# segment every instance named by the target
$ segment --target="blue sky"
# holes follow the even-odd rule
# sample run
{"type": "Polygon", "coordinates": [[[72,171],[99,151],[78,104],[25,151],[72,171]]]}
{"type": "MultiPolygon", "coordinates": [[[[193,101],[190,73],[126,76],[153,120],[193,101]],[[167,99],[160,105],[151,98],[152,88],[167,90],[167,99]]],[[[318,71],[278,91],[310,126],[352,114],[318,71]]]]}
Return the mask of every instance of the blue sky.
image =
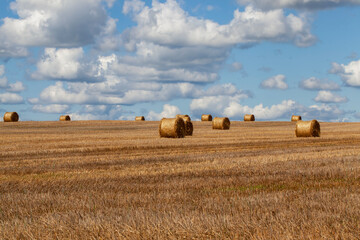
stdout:
{"type": "Polygon", "coordinates": [[[234,0],[228,1],[206,0],[129,1],[109,0],[59,0],[55,1],[39,0],[4,0],[0,4],[0,114],[9,111],[18,111],[21,120],[57,120],[60,114],[70,114],[74,120],[110,119],[131,120],[137,115],[144,115],[147,120],[156,120],[181,113],[189,114],[196,120],[203,114],[228,117],[232,120],[242,120],[244,114],[254,113],[257,120],[289,120],[292,114],[302,115],[304,119],[317,119],[323,121],[358,121],[360,117],[359,97],[360,75],[360,35],[358,24],[360,20],[360,0],[234,0]]]}

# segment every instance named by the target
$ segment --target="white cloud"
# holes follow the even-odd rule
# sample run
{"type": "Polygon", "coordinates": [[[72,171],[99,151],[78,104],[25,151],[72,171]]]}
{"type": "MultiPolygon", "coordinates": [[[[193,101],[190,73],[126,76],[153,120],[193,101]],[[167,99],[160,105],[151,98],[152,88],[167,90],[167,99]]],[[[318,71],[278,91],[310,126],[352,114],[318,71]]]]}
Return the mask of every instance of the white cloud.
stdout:
{"type": "Polygon", "coordinates": [[[307,90],[339,90],[340,88],[340,86],[335,82],[327,80],[321,80],[317,78],[313,77],[310,77],[310,78],[302,80],[299,84],[299,88],[300,87],[307,90]]]}
{"type": "Polygon", "coordinates": [[[288,85],[285,80],[286,78],[285,76],[280,74],[281,75],[277,75],[263,81],[260,86],[263,88],[270,89],[279,89],[283,90],[288,89],[288,85]]]}
{"type": "Polygon", "coordinates": [[[356,61],[352,61],[347,65],[335,63],[332,63],[332,67],[329,72],[341,76],[341,77],[345,84],[349,86],[356,87],[360,87],[360,60],[356,61]]]}
{"type": "Polygon", "coordinates": [[[291,115],[295,108],[295,102],[292,100],[286,100],[281,103],[276,105],[272,105],[271,107],[264,107],[263,104],[256,105],[256,106],[252,108],[247,106],[244,106],[236,102],[231,102],[229,106],[224,110],[224,114],[225,116],[234,117],[240,119],[242,119],[245,114],[254,114],[256,117],[256,119],[263,120],[277,119],[291,115]]]}
{"type": "Polygon", "coordinates": [[[72,113],[68,115],[70,116],[72,120],[78,120],[76,121],[83,120],[108,120],[104,117],[106,116],[92,114],[90,113],[72,113]]]}
{"type": "MultiPolygon", "coordinates": [[[[0,58],[17,58],[24,57],[28,56],[29,53],[27,49],[24,47],[15,46],[11,43],[9,43],[3,42],[0,46],[0,58]]],[[[1,41],[3,37],[0,36],[0,41],[1,41]]]]}
{"type": "MultiPolygon", "coordinates": [[[[37,46],[60,47],[71,47],[80,46],[94,42],[94,38],[101,32],[109,18],[102,4],[102,0],[59,0],[55,1],[39,0],[16,0],[10,4],[10,7],[20,18],[11,18],[7,17],[3,19],[3,25],[0,26],[0,39],[4,42],[10,45],[21,46],[37,46]]],[[[111,3],[111,1],[106,2],[111,3]]]]}
{"type": "Polygon", "coordinates": [[[84,112],[88,113],[103,114],[108,112],[110,107],[106,105],[85,105],[82,110],[84,112]]]}
{"type": "Polygon", "coordinates": [[[221,25],[210,20],[196,18],[188,15],[179,5],[175,0],[167,0],[164,4],[154,0],[151,8],[145,6],[140,10],[137,8],[138,13],[135,13],[134,19],[138,25],[132,28],[127,33],[130,35],[126,38],[130,41],[139,40],[152,42],[156,44],[175,47],[180,46],[197,46],[220,47],[228,46],[243,43],[255,43],[263,41],[292,42],[299,46],[308,46],[314,43],[315,38],[311,35],[309,27],[305,19],[296,16],[292,14],[285,16],[283,11],[279,9],[263,12],[250,7],[246,7],[244,12],[235,11],[233,20],[228,25],[221,25]]]}
{"type": "Polygon", "coordinates": [[[225,96],[220,97],[206,97],[198,99],[194,99],[191,103],[190,108],[193,114],[198,115],[205,113],[212,114],[216,116],[226,116],[235,119],[241,120],[245,114],[254,114],[257,119],[263,120],[276,119],[290,115],[294,111],[295,107],[295,102],[292,100],[286,100],[279,104],[268,107],[264,107],[262,103],[254,107],[245,106],[239,103],[239,99],[233,98],[228,98],[225,96]]]}
{"type": "Polygon", "coordinates": [[[196,116],[206,113],[215,116],[226,116],[232,118],[230,119],[242,120],[245,114],[254,114],[257,120],[267,120],[286,119],[290,119],[291,115],[296,114],[301,115],[304,120],[316,119],[322,121],[342,121],[347,113],[336,106],[327,104],[318,105],[304,106],[292,100],[285,100],[278,104],[267,106],[262,105],[264,104],[259,104],[253,107],[241,104],[238,100],[227,99],[223,96],[219,98],[209,98],[207,97],[199,99],[195,99],[191,102],[190,107],[192,114],[196,116]]]}
{"type": "Polygon", "coordinates": [[[339,95],[333,93],[329,91],[319,91],[318,95],[313,99],[317,102],[328,103],[343,103],[348,101],[348,99],[339,95]]]}
{"type": "Polygon", "coordinates": [[[268,10],[270,9],[289,8],[300,9],[313,10],[317,10],[336,7],[348,5],[360,5],[359,0],[237,0],[238,4],[244,5],[251,4],[262,9],[268,10]]]}
{"type": "Polygon", "coordinates": [[[180,109],[176,106],[170,105],[171,104],[166,104],[163,106],[163,110],[161,113],[157,113],[153,111],[150,111],[145,119],[154,121],[155,120],[159,120],[163,118],[172,118],[176,117],[176,115],[181,113],[180,109]]]}
{"type": "Polygon", "coordinates": [[[124,3],[123,8],[123,13],[126,14],[133,12],[136,13],[140,12],[145,6],[145,3],[139,0],[134,0],[130,1],[126,0],[124,3]]]}
{"type": "Polygon", "coordinates": [[[239,90],[232,84],[225,84],[220,87],[218,86],[214,86],[205,91],[203,95],[200,95],[196,98],[192,100],[190,105],[190,109],[194,115],[200,116],[202,114],[207,113],[220,116],[224,114],[224,109],[228,107],[232,102],[238,102],[243,99],[249,98],[251,95],[250,93],[239,90]]]}
{"type": "Polygon", "coordinates": [[[321,105],[312,105],[308,107],[302,107],[302,109],[300,109],[300,111],[304,117],[303,119],[316,119],[320,121],[342,121],[346,113],[345,111],[341,110],[338,106],[334,105],[323,104],[321,105]]]}
{"type": "Polygon", "coordinates": [[[63,113],[67,112],[70,108],[69,105],[51,104],[49,105],[34,105],[32,108],[32,110],[36,112],[49,113],[63,113]]]}
{"type": "Polygon", "coordinates": [[[0,93],[0,103],[5,104],[20,104],[24,102],[23,98],[19,95],[14,93],[0,93]]]}
{"type": "Polygon", "coordinates": [[[16,82],[14,83],[10,83],[8,86],[7,91],[12,92],[21,92],[25,90],[25,87],[22,82],[16,82]]]}
{"type": "Polygon", "coordinates": [[[44,53],[41,59],[37,64],[37,71],[32,74],[32,77],[36,79],[54,79],[71,80],[94,81],[96,78],[97,70],[97,66],[85,62],[84,57],[84,52],[82,48],[76,48],[68,49],[64,48],[60,49],[50,48],[45,48],[44,53]]]}

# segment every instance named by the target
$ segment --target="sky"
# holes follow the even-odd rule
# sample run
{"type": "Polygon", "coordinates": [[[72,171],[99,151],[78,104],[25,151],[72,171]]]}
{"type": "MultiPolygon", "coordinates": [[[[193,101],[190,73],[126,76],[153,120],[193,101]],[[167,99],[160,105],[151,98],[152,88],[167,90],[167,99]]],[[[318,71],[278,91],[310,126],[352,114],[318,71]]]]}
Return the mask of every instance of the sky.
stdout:
{"type": "Polygon", "coordinates": [[[232,120],[242,120],[245,114],[253,114],[258,121],[289,121],[293,114],[302,116],[303,120],[338,121],[359,121],[360,117],[360,46],[360,0],[156,0],[150,1],[130,0],[1,0],[0,5],[0,114],[10,111],[18,111],[21,121],[55,121],[63,114],[69,114],[73,120],[133,120],[135,116],[145,116],[146,120],[158,120],[164,117],[172,117],[179,113],[188,114],[195,120],[206,114],[228,117],[232,120]]]}

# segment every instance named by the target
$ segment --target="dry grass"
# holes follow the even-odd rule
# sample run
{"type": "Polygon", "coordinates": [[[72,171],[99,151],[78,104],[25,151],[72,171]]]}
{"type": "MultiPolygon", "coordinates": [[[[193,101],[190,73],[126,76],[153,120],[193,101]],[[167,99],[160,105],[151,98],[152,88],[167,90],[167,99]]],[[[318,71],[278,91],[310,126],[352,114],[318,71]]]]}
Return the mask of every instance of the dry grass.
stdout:
{"type": "Polygon", "coordinates": [[[360,235],[360,123],[321,123],[322,134],[320,138],[295,138],[295,122],[232,122],[230,131],[212,131],[211,122],[194,122],[194,136],[181,139],[161,139],[158,134],[158,122],[142,122],[96,121],[74,122],[34,122],[0,123],[0,239],[192,239],[357,239],[360,235]]]}

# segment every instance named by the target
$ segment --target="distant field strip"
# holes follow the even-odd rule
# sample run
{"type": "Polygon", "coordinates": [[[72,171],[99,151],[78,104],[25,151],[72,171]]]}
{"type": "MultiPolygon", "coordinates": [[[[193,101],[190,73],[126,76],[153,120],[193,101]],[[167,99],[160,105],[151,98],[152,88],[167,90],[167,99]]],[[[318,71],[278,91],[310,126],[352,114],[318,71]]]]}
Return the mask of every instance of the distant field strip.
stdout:
{"type": "Polygon", "coordinates": [[[360,123],[321,123],[321,138],[295,138],[295,122],[231,122],[230,130],[213,130],[211,122],[193,122],[194,130],[193,135],[180,139],[159,138],[159,122],[143,121],[80,121],[60,122],[30,122],[0,123],[0,239],[180,239],[341,239],[360,239],[360,123]]]}

